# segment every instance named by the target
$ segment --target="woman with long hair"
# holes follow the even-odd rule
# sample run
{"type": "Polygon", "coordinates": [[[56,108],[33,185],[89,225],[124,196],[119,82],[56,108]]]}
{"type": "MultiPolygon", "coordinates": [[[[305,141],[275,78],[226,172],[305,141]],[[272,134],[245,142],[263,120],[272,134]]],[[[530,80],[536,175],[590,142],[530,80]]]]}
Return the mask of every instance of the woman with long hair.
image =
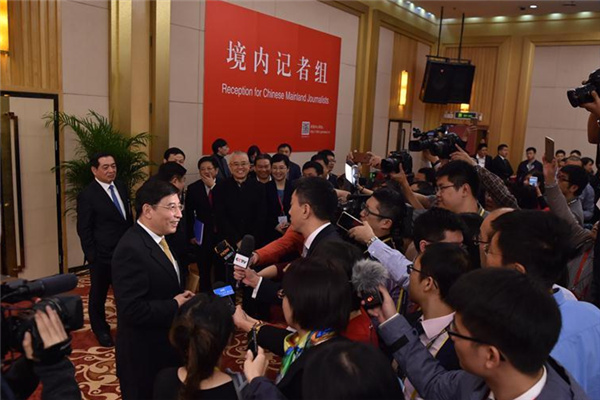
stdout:
{"type": "Polygon", "coordinates": [[[198,294],[182,306],[172,325],[169,336],[171,344],[177,349],[184,361],[184,366],[177,368],[170,368],[162,370],[157,376],[154,387],[154,399],[218,399],[237,400],[237,394],[231,376],[219,370],[218,367],[223,351],[228,343],[234,327],[230,309],[225,299],[204,294],[198,294]]]}

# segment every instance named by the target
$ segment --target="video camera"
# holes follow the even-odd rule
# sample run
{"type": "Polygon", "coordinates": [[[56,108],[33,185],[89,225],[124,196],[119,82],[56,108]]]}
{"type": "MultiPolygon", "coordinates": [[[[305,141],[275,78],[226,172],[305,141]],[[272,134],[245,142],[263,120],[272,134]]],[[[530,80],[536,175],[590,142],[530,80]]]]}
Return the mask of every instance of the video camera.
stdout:
{"type": "Polygon", "coordinates": [[[68,295],[54,296],[61,293],[72,290],[77,286],[77,276],[73,274],[62,274],[31,281],[19,279],[2,284],[0,288],[2,305],[1,310],[1,346],[2,358],[10,350],[23,351],[22,344],[25,333],[30,331],[32,338],[32,346],[34,353],[43,351],[44,346],[35,322],[34,315],[37,310],[45,311],[47,305],[57,312],[67,332],[79,329],[83,326],[83,307],[81,297],[77,295],[68,295]],[[33,297],[53,296],[43,298],[38,302],[28,306],[10,306],[7,305],[25,301],[33,302],[33,297]]]}
{"type": "Polygon", "coordinates": [[[391,173],[400,173],[400,165],[407,176],[412,174],[412,156],[405,150],[391,152],[387,158],[381,160],[381,171],[383,174],[388,175],[391,173]]]}
{"type": "Polygon", "coordinates": [[[424,133],[417,128],[413,128],[413,137],[418,140],[409,141],[409,151],[418,152],[425,150],[429,150],[431,154],[443,159],[449,159],[451,154],[457,151],[455,145],[458,144],[461,148],[465,148],[465,144],[456,133],[449,132],[446,125],[441,125],[441,126],[430,131],[424,133]]]}
{"type": "Polygon", "coordinates": [[[600,69],[597,69],[589,75],[588,79],[583,85],[573,89],[567,90],[567,96],[571,106],[575,108],[585,103],[593,102],[594,100],[591,93],[594,89],[599,96],[600,94],[600,69]]]}

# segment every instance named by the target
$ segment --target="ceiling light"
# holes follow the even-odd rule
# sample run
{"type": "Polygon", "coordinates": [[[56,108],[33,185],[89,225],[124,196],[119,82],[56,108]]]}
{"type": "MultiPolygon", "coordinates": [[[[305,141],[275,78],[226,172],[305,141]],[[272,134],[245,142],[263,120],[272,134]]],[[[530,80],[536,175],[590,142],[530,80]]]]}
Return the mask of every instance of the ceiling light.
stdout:
{"type": "Polygon", "coordinates": [[[528,8],[532,9],[536,9],[539,7],[535,4],[532,4],[528,6],[530,7],[528,8]]]}

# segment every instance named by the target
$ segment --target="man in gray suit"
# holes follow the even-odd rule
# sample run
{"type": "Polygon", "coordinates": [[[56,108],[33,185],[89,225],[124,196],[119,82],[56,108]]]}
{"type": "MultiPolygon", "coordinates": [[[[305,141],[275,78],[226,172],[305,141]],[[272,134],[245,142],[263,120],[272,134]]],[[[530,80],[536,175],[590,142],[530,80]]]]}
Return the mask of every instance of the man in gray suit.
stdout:
{"type": "Polygon", "coordinates": [[[588,398],[579,385],[566,370],[549,356],[561,330],[561,316],[557,305],[550,292],[534,284],[529,277],[515,270],[495,268],[485,268],[466,274],[452,286],[447,301],[456,311],[455,318],[447,332],[454,342],[456,352],[463,371],[446,371],[429,353],[420,341],[418,332],[396,310],[394,303],[384,288],[380,288],[384,298],[383,305],[369,312],[381,322],[378,329],[381,337],[390,348],[397,362],[423,398],[468,400],[525,398],[538,400],[583,399],[588,398]]]}

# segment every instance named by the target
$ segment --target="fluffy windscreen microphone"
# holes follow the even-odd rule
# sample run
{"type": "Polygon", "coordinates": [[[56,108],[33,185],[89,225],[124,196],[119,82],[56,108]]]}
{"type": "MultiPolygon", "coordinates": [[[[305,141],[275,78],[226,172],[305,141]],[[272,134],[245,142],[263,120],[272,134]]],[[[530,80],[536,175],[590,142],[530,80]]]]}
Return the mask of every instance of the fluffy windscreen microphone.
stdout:
{"type": "Polygon", "coordinates": [[[373,260],[365,259],[356,262],[353,268],[352,275],[352,284],[357,292],[364,302],[364,307],[367,309],[376,307],[382,304],[382,297],[378,287],[385,284],[389,276],[388,271],[378,262],[373,260]]]}

